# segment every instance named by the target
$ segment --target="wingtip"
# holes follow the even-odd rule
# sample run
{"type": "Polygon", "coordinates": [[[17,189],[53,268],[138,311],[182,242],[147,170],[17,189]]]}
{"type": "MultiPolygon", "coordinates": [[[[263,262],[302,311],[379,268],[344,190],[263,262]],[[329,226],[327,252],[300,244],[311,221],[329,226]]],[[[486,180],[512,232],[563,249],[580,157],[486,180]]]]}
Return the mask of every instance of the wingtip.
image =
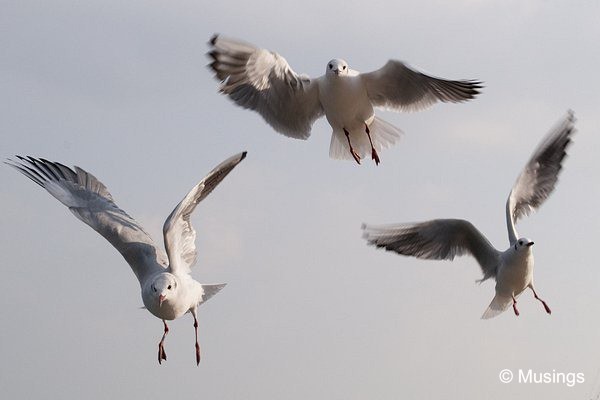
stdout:
{"type": "Polygon", "coordinates": [[[29,160],[34,159],[30,156],[23,156],[16,154],[14,156],[18,161],[8,157],[5,159],[4,163],[12,167],[16,167],[20,165],[19,161],[23,162],[24,161],[28,161],[32,162],[29,160]]]}
{"type": "Polygon", "coordinates": [[[220,34],[216,33],[214,34],[213,34],[208,43],[212,46],[215,46],[215,44],[220,34]]]}
{"type": "Polygon", "coordinates": [[[361,226],[362,233],[361,238],[365,240],[366,240],[368,245],[373,245],[377,244],[372,240],[372,238],[370,234],[367,230],[368,228],[366,223],[362,223],[361,226]]]}
{"type": "MultiPolygon", "coordinates": [[[[8,157],[4,160],[5,165],[6,164],[11,165],[10,163],[14,163],[17,162],[12,159],[13,158],[8,157]]],[[[14,155],[14,157],[19,158],[19,155],[14,155]]]]}
{"type": "Polygon", "coordinates": [[[471,83],[473,90],[473,94],[472,98],[474,98],[482,94],[485,87],[484,83],[483,81],[473,80],[472,79],[471,83]]]}
{"type": "Polygon", "coordinates": [[[241,154],[240,162],[241,161],[245,159],[247,155],[247,151],[243,151],[241,154]]]}

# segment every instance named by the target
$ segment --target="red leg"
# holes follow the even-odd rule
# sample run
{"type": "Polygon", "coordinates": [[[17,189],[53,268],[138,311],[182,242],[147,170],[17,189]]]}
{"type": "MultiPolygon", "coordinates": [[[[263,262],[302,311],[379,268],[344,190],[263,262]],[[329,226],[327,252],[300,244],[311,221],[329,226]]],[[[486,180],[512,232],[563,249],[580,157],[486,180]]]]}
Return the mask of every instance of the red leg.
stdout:
{"type": "Polygon", "coordinates": [[[197,365],[199,365],[200,359],[200,347],[198,341],[198,323],[195,315],[194,317],[194,324],[196,341],[195,345],[196,353],[196,359],[197,365]]]}
{"type": "Polygon", "coordinates": [[[159,342],[158,359],[159,364],[161,364],[162,360],[167,360],[166,352],[165,351],[163,345],[164,340],[166,336],[169,331],[169,329],[166,323],[167,322],[163,320],[164,328],[164,332],[161,341],[159,342]]]}
{"type": "Polygon", "coordinates": [[[519,316],[520,315],[518,310],[516,306],[517,302],[514,296],[512,296],[513,302],[513,309],[516,316],[519,316]]]}
{"type": "Polygon", "coordinates": [[[369,128],[367,124],[365,122],[365,129],[371,146],[372,154],[372,159],[375,161],[376,165],[379,165],[380,161],[378,154],[373,145],[372,139],[371,137],[369,128]]]}
{"type": "Polygon", "coordinates": [[[533,292],[535,300],[536,299],[540,301],[544,307],[546,312],[549,314],[551,314],[551,310],[548,306],[545,301],[538,297],[538,296],[533,286],[530,286],[530,287],[533,292]]]}
{"type": "Polygon", "coordinates": [[[348,131],[344,128],[343,129],[345,134],[348,142],[350,151],[352,155],[356,162],[360,165],[360,156],[356,153],[351,144],[349,135],[350,135],[348,131]]]}

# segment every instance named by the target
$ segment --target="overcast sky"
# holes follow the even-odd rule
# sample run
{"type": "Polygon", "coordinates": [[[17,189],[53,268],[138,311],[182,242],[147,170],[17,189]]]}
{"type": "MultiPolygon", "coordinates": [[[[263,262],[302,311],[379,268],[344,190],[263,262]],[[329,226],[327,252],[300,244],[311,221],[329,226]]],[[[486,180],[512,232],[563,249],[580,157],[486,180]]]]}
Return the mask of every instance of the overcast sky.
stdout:
{"type": "Polygon", "coordinates": [[[163,323],[143,309],[136,278],[118,252],[46,192],[7,166],[0,167],[0,248],[3,260],[0,296],[0,387],[4,398],[77,398],[334,399],[588,399],[600,393],[600,271],[595,256],[600,225],[597,151],[600,146],[599,3],[591,1],[298,1],[288,5],[280,1],[0,1],[0,156],[33,155],[84,168],[104,182],[119,205],[144,225],[160,245],[163,221],[192,186],[220,161],[245,149],[249,155],[198,208],[193,217],[200,257],[192,275],[202,283],[227,282],[228,286],[198,310],[203,361],[195,367],[192,316],[173,321],[166,343],[169,360],[159,367],[156,357],[163,323]],[[328,159],[330,127],[323,119],[316,123],[309,141],[292,140],[276,133],[257,114],[241,109],[217,92],[217,84],[206,67],[207,40],[217,31],[281,53],[298,73],[321,76],[328,60],[340,56],[359,72],[377,69],[393,57],[438,77],[485,81],[483,95],[466,104],[438,104],[426,111],[411,114],[377,113],[406,132],[399,144],[381,153],[382,165],[328,159]],[[535,288],[554,311],[550,317],[527,291],[520,299],[520,318],[509,312],[489,321],[479,319],[494,295],[494,283],[474,284],[482,276],[474,259],[465,256],[452,262],[415,260],[367,247],[361,236],[360,223],[393,223],[450,217],[470,219],[501,251],[508,247],[503,206],[514,180],[543,136],[569,109],[575,110],[578,130],[554,194],[540,210],[517,225],[519,232],[535,241],[535,288]],[[503,369],[585,374],[585,382],[577,385],[500,383],[498,373],[503,369]]]}

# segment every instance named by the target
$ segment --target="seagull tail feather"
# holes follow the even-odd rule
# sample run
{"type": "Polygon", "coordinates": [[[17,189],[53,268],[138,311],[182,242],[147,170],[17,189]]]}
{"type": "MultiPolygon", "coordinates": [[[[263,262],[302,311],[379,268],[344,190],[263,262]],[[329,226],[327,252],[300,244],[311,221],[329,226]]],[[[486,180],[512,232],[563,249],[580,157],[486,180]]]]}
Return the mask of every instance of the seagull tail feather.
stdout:
{"type": "MultiPolygon", "coordinates": [[[[395,144],[400,138],[403,132],[398,128],[380,118],[375,116],[369,126],[369,133],[375,149],[378,152],[395,144]]],[[[345,159],[354,160],[349,149],[348,141],[343,130],[339,129],[335,129],[332,134],[329,153],[329,156],[334,159],[345,159]]],[[[365,128],[349,131],[350,136],[349,139],[354,149],[361,158],[371,157],[371,146],[365,128]]]]}
{"type": "Polygon", "coordinates": [[[484,319],[489,319],[495,317],[499,315],[505,311],[511,306],[513,302],[512,298],[508,296],[504,296],[497,294],[492,300],[490,304],[483,314],[481,318],[484,319]]]}
{"type": "Polygon", "coordinates": [[[210,299],[212,297],[217,293],[223,288],[227,285],[225,284],[202,284],[203,294],[201,303],[203,303],[210,299]]]}

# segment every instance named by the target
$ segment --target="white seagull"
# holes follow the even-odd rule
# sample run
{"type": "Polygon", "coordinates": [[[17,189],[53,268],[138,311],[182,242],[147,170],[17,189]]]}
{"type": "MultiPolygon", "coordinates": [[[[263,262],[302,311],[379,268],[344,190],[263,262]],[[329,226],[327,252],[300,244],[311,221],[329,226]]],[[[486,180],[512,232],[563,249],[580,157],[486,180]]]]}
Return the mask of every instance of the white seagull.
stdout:
{"type": "Polygon", "coordinates": [[[374,115],[373,107],[381,107],[399,111],[410,111],[423,109],[438,101],[447,102],[462,102],[474,98],[482,87],[481,82],[473,80],[452,81],[432,77],[416,71],[399,61],[389,60],[381,69],[368,73],[361,73],[350,69],[347,62],[341,59],[333,59],[327,63],[325,75],[315,78],[296,74],[283,57],[276,53],[236,40],[214,35],[210,41],[211,51],[207,54],[214,60],[209,66],[221,82],[220,90],[240,106],[256,111],[277,131],[289,137],[306,140],[310,135],[313,122],[324,114],[333,129],[330,147],[330,157],[338,159],[354,159],[357,163],[369,153],[377,165],[380,161],[378,151],[394,144],[401,134],[399,129],[374,115]]]}
{"type": "Polygon", "coordinates": [[[381,226],[363,225],[364,237],[369,244],[402,254],[424,259],[439,259],[453,260],[455,256],[470,254],[478,261],[483,273],[482,282],[492,277],[496,279],[495,296],[483,315],[484,319],[495,317],[504,311],[512,304],[515,315],[519,315],[516,298],[527,288],[531,289],[535,298],[541,302],[548,314],[552,312],[545,302],[537,296],[533,283],[533,274],[534,260],[531,247],[535,242],[525,237],[519,237],[514,225],[518,219],[539,208],[554,190],[572,135],[575,131],[573,114],[570,110],[565,119],[555,127],[551,131],[541,143],[517,179],[508,197],[506,204],[506,216],[509,242],[510,246],[504,251],[499,251],[494,248],[483,234],[468,221],[459,219],[438,219],[424,222],[381,226]]]}
{"type": "Polygon", "coordinates": [[[199,202],[203,200],[229,173],[246,155],[246,151],[227,159],[216,167],[185,196],[168,217],[163,227],[164,242],[166,253],[154,244],[153,240],[135,220],[117,206],[107,188],[91,174],[78,167],[72,169],[56,162],[30,157],[16,156],[19,161],[8,160],[7,164],[15,168],[41,186],[62,203],[79,219],[91,227],[105,238],[120,252],[132,269],[140,283],[142,299],[145,306],[151,313],[162,320],[164,325],[164,333],[159,344],[158,359],[159,364],[167,359],[163,344],[168,328],[166,321],[177,319],[189,311],[193,316],[196,339],[196,363],[200,363],[200,351],[198,335],[197,308],[223,288],[226,284],[201,284],[192,278],[190,273],[197,256],[195,245],[196,233],[190,222],[190,217],[199,202]]]}

